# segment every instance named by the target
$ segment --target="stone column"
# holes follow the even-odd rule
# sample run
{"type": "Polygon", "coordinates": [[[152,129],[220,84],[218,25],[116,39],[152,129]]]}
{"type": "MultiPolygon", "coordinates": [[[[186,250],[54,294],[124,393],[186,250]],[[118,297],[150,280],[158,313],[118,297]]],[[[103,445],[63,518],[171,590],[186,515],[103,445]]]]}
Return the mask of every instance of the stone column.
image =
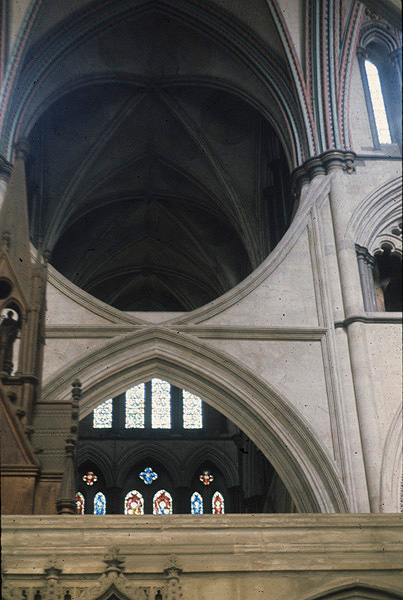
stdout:
{"type": "Polygon", "coordinates": [[[363,316],[363,306],[360,280],[355,249],[353,241],[346,238],[347,218],[345,208],[345,198],[351,191],[346,180],[348,176],[342,169],[335,169],[332,174],[330,194],[330,203],[334,232],[338,267],[340,279],[345,319],[344,326],[347,333],[350,363],[355,396],[356,407],[359,423],[365,472],[369,497],[370,508],[371,512],[380,512],[379,472],[381,452],[377,413],[365,331],[365,324],[358,319],[363,316]]]}

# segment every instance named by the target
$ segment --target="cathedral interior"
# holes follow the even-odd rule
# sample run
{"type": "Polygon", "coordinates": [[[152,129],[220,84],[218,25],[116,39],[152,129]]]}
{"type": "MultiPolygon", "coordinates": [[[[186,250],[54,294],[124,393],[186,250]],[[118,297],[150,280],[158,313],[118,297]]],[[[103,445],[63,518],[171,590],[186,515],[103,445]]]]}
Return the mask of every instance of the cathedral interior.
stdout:
{"type": "Polygon", "coordinates": [[[245,600],[398,600],[402,596],[402,418],[401,413],[402,233],[401,185],[402,123],[401,0],[247,0],[0,0],[0,353],[2,569],[3,600],[208,600],[215,598],[245,600]]]}

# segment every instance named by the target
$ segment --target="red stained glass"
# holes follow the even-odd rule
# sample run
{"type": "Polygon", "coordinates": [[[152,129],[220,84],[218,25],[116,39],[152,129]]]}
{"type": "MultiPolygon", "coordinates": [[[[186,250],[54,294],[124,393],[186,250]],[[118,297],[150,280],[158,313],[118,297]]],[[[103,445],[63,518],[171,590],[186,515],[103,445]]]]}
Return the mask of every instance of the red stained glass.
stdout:
{"type": "Polygon", "coordinates": [[[85,481],[87,485],[92,486],[98,479],[96,475],[92,472],[89,472],[83,476],[83,481],[85,481]]]}
{"type": "Polygon", "coordinates": [[[204,485],[209,485],[214,479],[214,478],[210,473],[210,472],[206,470],[201,474],[199,478],[202,483],[204,483],[204,485]]]}
{"type": "Polygon", "coordinates": [[[172,514],[172,498],[170,494],[165,490],[160,490],[154,495],[153,502],[153,514],[157,515],[166,514],[172,514]]]}
{"type": "Polygon", "coordinates": [[[213,496],[212,501],[212,513],[215,514],[224,514],[224,499],[221,493],[217,491],[213,496]]]}
{"type": "Polygon", "coordinates": [[[76,497],[76,510],[77,514],[84,514],[85,499],[84,498],[83,494],[79,492],[77,492],[76,497]]]}
{"type": "Polygon", "coordinates": [[[124,514],[131,515],[144,515],[144,500],[142,494],[136,490],[132,490],[126,495],[125,499],[124,510],[124,514]]]}

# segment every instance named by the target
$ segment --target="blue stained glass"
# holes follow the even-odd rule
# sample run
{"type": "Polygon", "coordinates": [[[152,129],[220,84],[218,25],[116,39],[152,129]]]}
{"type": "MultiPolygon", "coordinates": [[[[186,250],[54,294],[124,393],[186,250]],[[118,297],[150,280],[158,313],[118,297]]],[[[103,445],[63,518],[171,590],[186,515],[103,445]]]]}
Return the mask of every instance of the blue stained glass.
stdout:
{"type": "Polygon", "coordinates": [[[183,389],[183,427],[187,429],[199,429],[203,427],[202,420],[202,399],[189,392],[183,389]]]}
{"type": "Polygon", "coordinates": [[[127,390],[125,394],[125,428],[144,428],[145,424],[144,420],[145,408],[145,384],[140,384],[127,390]]]}
{"type": "Polygon", "coordinates": [[[96,408],[93,413],[93,428],[112,428],[112,415],[113,401],[112,399],[108,399],[96,408]]]}
{"type": "Polygon", "coordinates": [[[139,474],[139,477],[143,480],[145,484],[150,485],[154,480],[158,478],[158,474],[153,471],[150,467],[148,467],[144,469],[144,471],[139,474]]]}
{"type": "Polygon", "coordinates": [[[152,411],[151,420],[152,428],[169,429],[171,428],[171,386],[167,381],[155,378],[151,380],[152,406],[152,411]]]}
{"type": "Polygon", "coordinates": [[[191,497],[191,514],[203,514],[203,500],[201,496],[198,492],[194,492],[191,497]]]}
{"type": "Polygon", "coordinates": [[[105,495],[101,492],[99,492],[95,495],[94,500],[94,514],[98,515],[102,515],[106,514],[106,500],[105,495]]]}

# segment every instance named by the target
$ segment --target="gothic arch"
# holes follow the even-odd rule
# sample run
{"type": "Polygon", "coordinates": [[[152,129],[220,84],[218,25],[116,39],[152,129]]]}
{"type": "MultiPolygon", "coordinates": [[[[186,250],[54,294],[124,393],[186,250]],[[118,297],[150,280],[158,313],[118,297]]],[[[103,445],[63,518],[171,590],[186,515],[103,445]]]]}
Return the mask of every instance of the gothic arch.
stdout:
{"type": "Polygon", "coordinates": [[[86,416],[101,399],[122,392],[128,387],[157,376],[169,380],[172,384],[190,391],[201,397],[241,428],[268,458],[287,488],[300,512],[345,512],[349,507],[340,478],[326,452],[301,418],[279,394],[227,354],[220,352],[191,336],[159,327],[150,327],[118,338],[107,343],[83,359],[78,360],[57,373],[43,390],[43,399],[69,399],[71,381],[77,377],[81,379],[84,391],[81,407],[81,417],[86,416]]]}
{"type": "Polygon", "coordinates": [[[163,449],[156,444],[152,444],[148,443],[146,447],[133,448],[124,456],[124,460],[120,461],[117,466],[116,486],[123,487],[129,473],[133,466],[139,462],[151,459],[157,461],[163,465],[168,472],[174,487],[179,487],[182,483],[181,469],[174,454],[166,448],[163,449]]]}
{"type": "Polygon", "coordinates": [[[401,240],[397,235],[392,232],[394,226],[397,226],[401,218],[401,194],[402,178],[400,176],[385,183],[367,197],[358,205],[349,221],[346,232],[346,237],[351,237],[355,243],[367,249],[372,254],[381,247],[382,243],[387,242],[391,244],[397,253],[401,253],[401,240]]]}
{"type": "Polygon", "coordinates": [[[86,460],[93,462],[99,469],[102,473],[105,479],[105,483],[106,487],[110,487],[113,485],[114,479],[112,471],[112,467],[109,456],[99,448],[95,449],[88,446],[79,452],[77,459],[78,459],[78,466],[82,465],[86,460]]]}
{"type": "Polygon", "coordinates": [[[225,453],[216,448],[204,448],[198,450],[189,456],[183,468],[184,476],[184,481],[190,481],[196,470],[203,463],[207,461],[211,462],[224,474],[229,488],[235,486],[239,486],[239,476],[233,463],[225,453]]]}
{"type": "Polygon", "coordinates": [[[307,597],[306,600],[356,600],[360,599],[365,600],[402,600],[403,596],[398,592],[386,590],[381,588],[364,583],[353,583],[336,587],[316,595],[307,597]]]}

